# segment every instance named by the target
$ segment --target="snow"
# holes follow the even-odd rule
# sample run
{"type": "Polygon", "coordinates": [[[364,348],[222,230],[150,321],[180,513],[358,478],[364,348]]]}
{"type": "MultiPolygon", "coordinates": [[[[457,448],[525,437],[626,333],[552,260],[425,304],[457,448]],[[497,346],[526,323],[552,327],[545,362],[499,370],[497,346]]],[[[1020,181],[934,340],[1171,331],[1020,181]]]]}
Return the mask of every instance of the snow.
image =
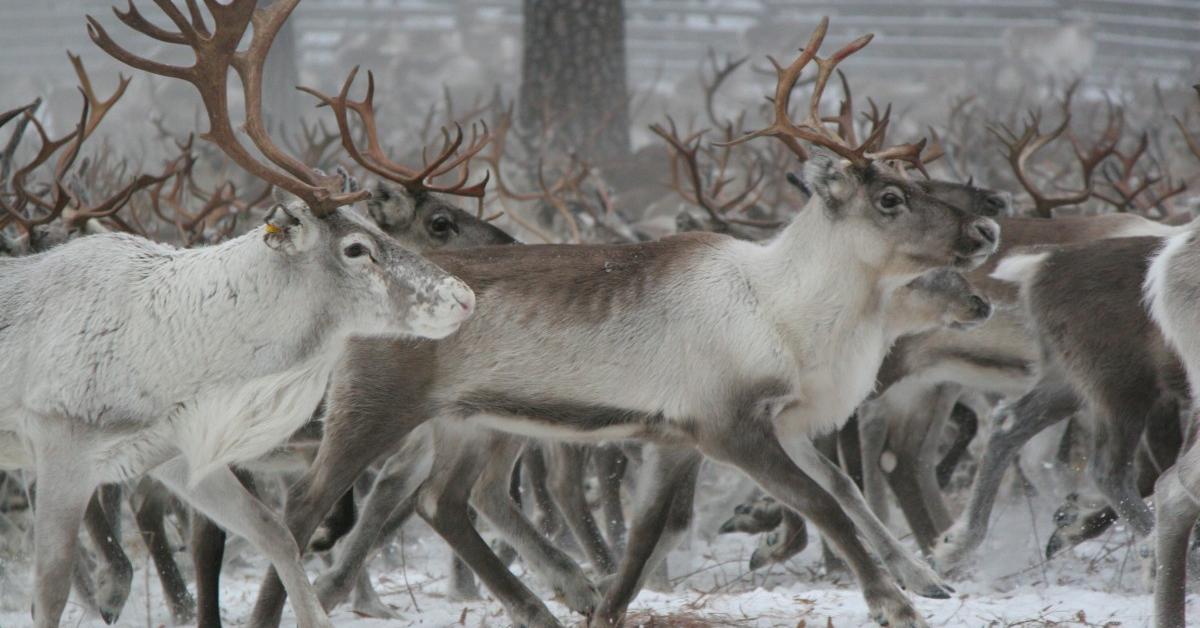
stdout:
{"type": "MultiPolygon", "coordinates": [[[[1107,626],[1140,627],[1152,625],[1152,600],[1128,532],[1118,525],[1101,536],[1045,563],[1040,557],[1055,502],[1049,498],[1030,500],[1011,494],[999,501],[990,536],[974,565],[949,579],[957,594],[949,600],[914,599],[931,626],[963,627],[1058,626],[1107,626]]],[[[628,625],[781,627],[870,626],[865,604],[852,579],[842,572],[827,576],[822,570],[821,549],[811,526],[809,548],[786,564],[752,573],[745,568],[757,539],[742,535],[713,535],[720,523],[748,491],[748,483],[731,471],[706,467],[696,522],[688,539],[670,557],[672,592],[644,591],[631,606],[628,625]]],[[[509,626],[501,605],[489,598],[467,603],[448,600],[444,593],[451,552],[422,522],[414,521],[406,527],[402,542],[372,564],[372,574],[381,597],[396,610],[400,621],[363,618],[344,605],[331,614],[335,625],[356,628],[395,626],[509,626]]],[[[117,625],[142,628],[171,625],[159,585],[140,542],[133,538],[131,522],[125,521],[126,547],[138,568],[131,597],[117,625]]],[[[249,548],[232,545],[222,583],[223,618],[227,625],[241,625],[249,618],[265,562],[249,548]]],[[[0,627],[30,626],[28,610],[29,565],[26,559],[0,564],[2,597],[0,627]]],[[[73,600],[61,625],[80,628],[103,627],[99,618],[87,616],[73,600]]],[[[552,600],[548,607],[568,626],[582,625],[582,619],[552,600]]],[[[516,563],[513,571],[545,598],[548,588],[516,563]]],[[[1189,597],[1189,623],[1200,621],[1200,598],[1189,597]]],[[[308,563],[312,576],[320,572],[322,562],[317,558],[308,563]]],[[[283,625],[295,625],[289,608],[283,625]]]]}

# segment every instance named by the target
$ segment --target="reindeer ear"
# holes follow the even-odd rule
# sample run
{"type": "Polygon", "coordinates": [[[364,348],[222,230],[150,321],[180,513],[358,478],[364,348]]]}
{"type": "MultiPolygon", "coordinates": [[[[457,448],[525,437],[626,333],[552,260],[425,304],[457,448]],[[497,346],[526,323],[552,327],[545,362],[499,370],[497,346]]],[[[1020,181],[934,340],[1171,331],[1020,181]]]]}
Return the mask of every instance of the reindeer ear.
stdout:
{"type": "Polygon", "coordinates": [[[815,195],[820,197],[827,209],[837,212],[844,203],[850,199],[854,189],[853,174],[850,170],[850,161],[838,158],[825,153],[816,153],[805,163],[804,172],[804,180],[815,195]]]}
{"type": "Polygon", "coordinates": [[[382,228],[388,229],[405,228],[413,222],[416,212],[415,205],[412,198],[403,190],[392,187],[382,181],[378,181],[373,188],[367,202],[367,207],[370,217],[382,228]]]}
{"type": "Polygon", "coordinates": [[[334,173],[341,179],[341,193],[350,193],[357,192],[360,188],[359,182],[347,169],[340,165],[338,165],[334,173]]]}
{"type": "Polygon", "coordinates": [[[264,241],[270,248],[287,252],[294,252],[308,249],[315,244],[317,231],[320,227],[316,218],[308,207],[299,202],[278,203],[271,208],[265,217],[264,241]]]}

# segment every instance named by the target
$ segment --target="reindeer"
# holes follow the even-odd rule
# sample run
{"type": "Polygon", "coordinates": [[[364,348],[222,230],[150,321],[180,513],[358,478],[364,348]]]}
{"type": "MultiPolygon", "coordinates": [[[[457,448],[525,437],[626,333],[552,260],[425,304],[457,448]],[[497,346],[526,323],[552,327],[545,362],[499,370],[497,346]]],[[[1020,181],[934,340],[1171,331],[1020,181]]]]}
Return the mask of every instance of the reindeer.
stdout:
{"type": "Polygon", "coordinates": [[[289,585],[301,626],[329,626],[299,562],[297,548],[268,509],[243,490],[226,466],[262,455],[297,428],[317,401],[348,335],[443,337],[456,329],[475,307],[472,291],[455,278],[403,248],[366,221],[338,208],[363,196],[340,193],[272,144],[261,128],[261,68],[271,41],[295,5],[292,1],[257,10],[253,1],[210,6],[216,28],[209,32],[194,4],[191,24],[174,10],[181,32],[173,34],[151,26],[133,9],[117,15],[144,34],[192,43],[197,62],[191,67],[168,66],[137,57],[115,44],[96,20],[89,18],[89,34],[102,49],[130,65],[192,82],[203,98],[211,127],[206,135],[242,167],[295,196],[282,198],[262,228],[218,246],[183,251],[120,233],[81,238],[39,255],[2,261],[0,347],[9,357],[0,392],[0,430],[25,444],[25,459],[3,461],[36,469],[39,500],[35,512],[35,624],[55,627],[66,603],[80,520],[96,486],[151,473],[219,523],[244,535],[273,561],[289,585]],[[247,132],[257,149],[283,172],[253,158],[236,137],[229,115],[224,77],[233,65],[245,88],[247,132]],[[236,47],[252,18],[257,24],[248,50],[238,52],[236,47]]]}
{"type": "MultiPolygon", "coordinates": [[[[564,517],[571,532],[598,573],[606,576],[615,570],[614,553],[608,544],[617,545],[623,537],[624,519],[619,500],[620,475],[607,470],[614,452],[621,455],[617,447],[609,446],[595,450],[599,479],[608,492],[603,503],[608,531],[608,543],[600,532],[585,500],[582,477],[592,448],[566,443],[554,443],[544,448],[548,465],[540,469],[533,468],[531,454],[540,456],[543,448],[525,449],[519,469],[528,475],[536,491],[540,484],[545,493],[545,499],[538,502],[541,508],[564,517]]],[[[385,537],[379,531],[395,529],[414,512],[412,504],[403,495],[381,492],[400,485],[385,476],[409,479],[416,474],[416,460],[410,460],[406,465],[389,466],[389,472],[379,478],[380,492],[372,492],[364,509],[363,520],[339,550],[334,567],[317,581],[318,594],[327,610],[342,602],[355,586],[357,610],[391,617],[391,612],[360,594],[362,583],[370,581],[357,576],[373,551],[385,537]]],[[[673,123],[667,127],[656,125],[651,129],[666,140],[680,158],[672,187],[689,201],[708,208],[714,222],[721,219],[733,205],[698,182],[702,181],[694,133],[690,139],[681,138],[673,123]],[[679,181],[692,181],[690,190],[684,191],[679,181]]],[[[958,206],[967,206],[975,215],[994,215],[1007,201],[1005,195],[964,185],[941,181],[920,181],[919,185],[937,197],[958,206]]],[[[534,559],[532,563],[540,565],[543,578],[559,589],[574,576],[569,569],[544,565],[560,565],[564,559],[542,560],[534,559]]],[[[462,568],[452,570],[451,595],[467,597],[472,585],[462,580],[462,568]]],[[[328,528],[323,527],[317,532],[323,548],[332,546],[328,528]]],[[[474,494],[490,491],[498,496],[505,490],[503,486],[477,486],[474,494]]],[[[519,537],[529,534],[527,530],[506,527],[500,532],[519,537]]],[[[551,555],[557,550],[541,548],[532,552],[537,556],[551,555]]],[[[951,299],[954,293],[928,295],[932,299],[951,299]]],[[[734,193],[731,198],[752,196],[749,189],[734,193]]],[[[728,151],[715,160],[718,165],[728,161],[728,151]]],[[[503,477],[499,472],[487,477],[503,477]]],[[[503,515],[492,514],[492,520],[503,515]]]]}
{"type": "MultiPolygon", "coordinates": [[[[371,188],[366,203],[367,213],[382,230],[410,250],[424,251],[445,248],[451,250],[481,246],[514,244],[515,240],[504,231],[447,201],[441,193],[433,193],[423,188],[419,180],[396,186],[380,179],[371,188]]],[[[198,608],[197,625],[203,627],[221,626],[219,610],[219,579],[225,540],[225,533],[208,519],[193,522],[192,543],[193,561],[196,566],[198,608]]],[[[328,549],[352,527],[357,517],[352,490],[346,492],[311,545],[316,551],[328,549]]],[[[368,578],[355,580],[356,610],[375,616],[386,615],[386,608],[378,599],[368,578]]],[[[316,444],[320,437],[319,429],[299,431],[292,439],[293,444],[316,444]]],[[[327,602],[322,602],[327,610],[333,606],[327,602]]]]}
{"type": "MultiPolygon", "coordinates": [[[[1157,571],[1154,584],[1156,628],[1182,628],[1186,625],[1185,604],[1190,535],[1200,514],[1200,500],[1196,497],[1200,484],[1197,473],[1200,450],[1196,443],[1196,409],[1193,403],[1185,423],[1186,445],[1176,462],[1158,478],[1154,485],[1157,571]]],[[[1197,363],[1196,319],[1194,298],[1196,283],[1196,232],[1192,229],[1168,239],[1155,253],[1149,265],[1143,288],[1150,316],[1157,325],[1168,346],[1176,352],[1186,373],[1188,390],[1194,400],[1200,385],[1200,370],[1197,363]]]]}
{"type": "MultiPolygon", "coordinates": [[[[178,173],[177,163],[169,163],[160,175],[141,174],[122,184],[119,175],[111,182],[114,189],[97,202],[88,201],[92,193],[79,184],[85,179],[95,180],[97,166],[79,158],[85,141],[92,136],[108,113],[123,95],[131,79],[121,76],[112,95],[103,100],[97,96],[81,58],[68,52],[68,57],[75,71],[83,101],[79,122],[73,131],[58,139],[50,139],[41,122],[33,115],[41,100],[0,115],[0,126],[16,117],[20,119],[0,160],[0,172],[4,173],[0,188],[14,190],[11,202],[0,193],[0,230],[10,227],[19,234],[14,239],[5,238],[4,251],[17,255],[40,253],[87,233],[103,233],[114,230],[145,234],[118,214],[138,192],[155,187],[178,173]],[[26,130],[31,124],[41,144],[34,157],[18,167],[12,168],[13,157],[26,130]],[[48,186],[31,182],[39,169],[53,161],[53,184],[48,186]]],[[[110,502],[106,508],[94,497],[88,504],[84,519],[89,534],[98,548],[106,567],[98,584],[92,584],[82,561],[73,573],[74,585],[85,606],[96,612],[108,623],[114,622],[129,593],[134,568],[119,543],[119,535],[108,518],[119,511],[119,501],[110,502]]]]}
{"type": "MultiPolygon", "coordinates": [[[[786,118],[791,87],[805,65],[814,60],[828,24],[824,19],[800,57],[780,73],[775,124],[754,136],[772,135],[805,157],[801,139],[832,151],[806,163],[807,179],[816,193],[797,219],[765,245],[713,235],[696,235],[632,245],[528,246],[431,253],[429,258],[469,277],[482,301],[481,314],[450,340],[434,343],[394,343],[385,350],[353,342],[347,370],[333,387],[324,440],[313,467],[290,489],[286,517],[298,543],[306,542],[321,517],[367,465],[398,447],[415,427],[433,418],[447,429],[484,428],[519,434],[590,441],[632,438],[680,445],[654,462],[659,472],[630,541],[621,581],[637,580],[674,486],[698,463],[696,450],[742,469],[790,506],[808,515],[845,555],[862,584],[873,618],[899,626],[923,623],[890,576],[880,566],[832,495],[795,465],[785,443],[807,468],[824,468],[806,453],[808,435],[835,427],[870,390],[873,370],[885,353],[884,307],[896,289],[928,270],[945,266],[976,267],[996,248],[996,224],[941,202],[876,162],[919,159],[920,145],[873,150],[840,142],[817,118],[820,88],[803,123],[786,118]],[[397,380],[398,372],[379,365],[406,363],[424,359],[428,369],[397,380]]],[[[472,450],[435,453],[429,478],[416,492],[417,512],[462,555],[520,624],[557,625],[542,603],[504,567],[470,525],[465,510],[481,460],[472,450]]],[[[947,589],[897,543],[889,545],[885,559],[917,593],[944,597],[947,589]]],[[[261,624],[277,623],[281,591],[273,573],[264,584],[253,620],[261,624]]],[[[630,590],[612,589],[592,620],[602,625],[619,621],[630,590]]],[[[826,81],[835,64],[870,41],[864,36],[818,64],[826,81]]]]}
{"type": "MultiPolygon", "coordinates": [[[[999,306],[997,315],[978,330],[966,334],[946,329],[902,339],[886,360],[879,376],[879,396],[864,409],[860,416],[865,459],[864,480],[869,501],[879,510],[884,502],[881,490],[889,482],[921,547],[933,551],[953,520],[940,492],[934,450],[957,399],[975,390],[1015,398],[1035,383],[1034,366],[1038,358],[1037,343],[1025,330],[1022,311],[1011,306],[1016,303],[1016,287],[989,277],[998,261],[1009,251],[1022,246],[1066,244],[1129,236],[1167,236],[1179,230],[1132,214],[1105,214],[1094,216],[1063,216],[1055,218],[996,218],[1005,236],[997,256],[969,276],[999,306]],[[881,457],[887,458],[886,473],[880,467],[881,457]]],[[[1070,89],[1063,105],[1063,122],[1049,133],[1040,131],[1038,118],[1033,116],[1020,134],[1005,130],[994,134],[1007,144],[1008,163],[1034,203],[1035,212],[1044,214],[1084,199],[1093,188],[1092,176],[1106,156],[1114,153],[1120,137],[1121,118],[1112,111],[1099,141],[1089,148],[1073,140],[1072,145],[1083,175],[1084,187],[1068,194],[1053,195],[1038,189],[1026,167],[1037,152],[1068,132],[1070,121],[1070,89]]],[[[939,566],[948,567],[970,549],[953,557],[938,550],[939,566]]],[[[981,535],[966,543],[974,547],[981,535]]]]}

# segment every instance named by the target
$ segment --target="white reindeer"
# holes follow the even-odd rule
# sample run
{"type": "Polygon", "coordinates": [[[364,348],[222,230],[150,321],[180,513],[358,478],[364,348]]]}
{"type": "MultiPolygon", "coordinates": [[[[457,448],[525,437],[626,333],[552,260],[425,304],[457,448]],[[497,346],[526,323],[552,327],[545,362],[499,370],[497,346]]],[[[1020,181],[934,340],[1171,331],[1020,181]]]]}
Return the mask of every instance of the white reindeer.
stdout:
{"type": "MultiPolygon", "coordinates": [[[[227,465],[262,456],[304,423],[323,394],[349,335],[446,337],[473,313],[474,295],[466,285],[396,243],[365,218],[339,208],[364,196],[333,191],[333,181],[319,176],[274,146],[263,131],[260,111],[262,67],[269,44],[296,3],[291,0],[258,11],[253,0],[210,6],[217,21],[213,34],[199,26],[188,40],[196,42],[197,62],[191,68],[171,68],[172,75],[194,82],[204,100],[211,125],[207,136],[241,166],[295,196],[282,195],[262,227],[219,246],[183,251],[133,236],[114,234],[82,238],[42,254],[0,262],[0,427],[9,440],[20,439],[25,449],[0,448],[10,455],[0,466],[32,466],[36,472],[34,621],[40,627],[56,627],[67,599],[80,519],[96,486],[151,473],[219,524],[246,537],[277,566],[294,598],[301,626],[330,626],[300,565],[298,548],[279,520],[237,482],[227,465]],[[247,98],[246,128],[257,149],[285,173],[255,159],[235,137],[227,109],[225,78],[230,65],[240,74],[247,98]],[[256,27],[248,50],[236,53],[236,47],[252,18],[256,27]]],[[[136,66],[168,67],[129,56],[92,19],[91,35],[104,49],[136,66]]],[[[128,23],[142,24],[133,10],[119,16],[128,23]]]]}

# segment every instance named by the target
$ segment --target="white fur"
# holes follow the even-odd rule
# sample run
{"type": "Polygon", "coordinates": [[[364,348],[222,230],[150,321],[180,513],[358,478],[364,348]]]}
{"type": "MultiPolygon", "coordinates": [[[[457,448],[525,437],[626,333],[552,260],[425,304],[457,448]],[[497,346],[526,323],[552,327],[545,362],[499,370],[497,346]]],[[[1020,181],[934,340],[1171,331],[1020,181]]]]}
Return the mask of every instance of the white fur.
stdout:
{"type": "MultiPolygon", "coordinates": [[[[1186,311],[1194,311],[1199,304],[1181,302],[1187,295],[1176,294],[1169,288],[1172,271],[1181,272],[1174,267],[1180,263],[1176,258],[1191,244],[1195,234],[1191,232],[1184,232],[1166,239],[1164,246],[1152,259],[1143,284],[1143,296],[1151,317],[1158,325],[1167,341],[1177,350],[1185,364],[1190,386],[1193,394],[1200,389],[1200,336],[1196,332],[1196,316],[1186,317],[1179,316],[1186,311]]],[[[1197,269],[1189,269],[1193,274],[1197,269]]]]}
{"type": "MultiPolygon", "coordinates": [[[[404,317],[391,303],[380,271],[352,281],[346,273],[331,272],[315,230],[327,228],[310,217],[298,239],[300,253],[272,250],[260,229],[218,246],[183,251],[127,235],[112,234],[84,237],[40,255],[0,261],[0,355],[0,427],[31,439],[46,421],[71,420],[70,433],[89,449],[78,453],[93,462],[99,483],[135,477],[181,452],[186,457],[193,484],[214,468],[255,458],[277,445],[310,417],[322,394],[346,338],[351,334],[396,334],[408,331],[404,317]]],[[[422,320],[416,333],[440,337],[456,328],[463,315],[453,295],[464,289],[461,283],[443,284],[444,272],[429,277],[413,267],[411,279],[440,297],[412,317],[422,320]]]]}
{"type": "Polygon", "coordinates": [[[1031,280],[1049,253],[1047,252],[1040,253],[1015,254],[1007,256],[1000,261],[996,268],[990,276],[994,279],[1016,284],[1024,284],[1031,280]]]}

